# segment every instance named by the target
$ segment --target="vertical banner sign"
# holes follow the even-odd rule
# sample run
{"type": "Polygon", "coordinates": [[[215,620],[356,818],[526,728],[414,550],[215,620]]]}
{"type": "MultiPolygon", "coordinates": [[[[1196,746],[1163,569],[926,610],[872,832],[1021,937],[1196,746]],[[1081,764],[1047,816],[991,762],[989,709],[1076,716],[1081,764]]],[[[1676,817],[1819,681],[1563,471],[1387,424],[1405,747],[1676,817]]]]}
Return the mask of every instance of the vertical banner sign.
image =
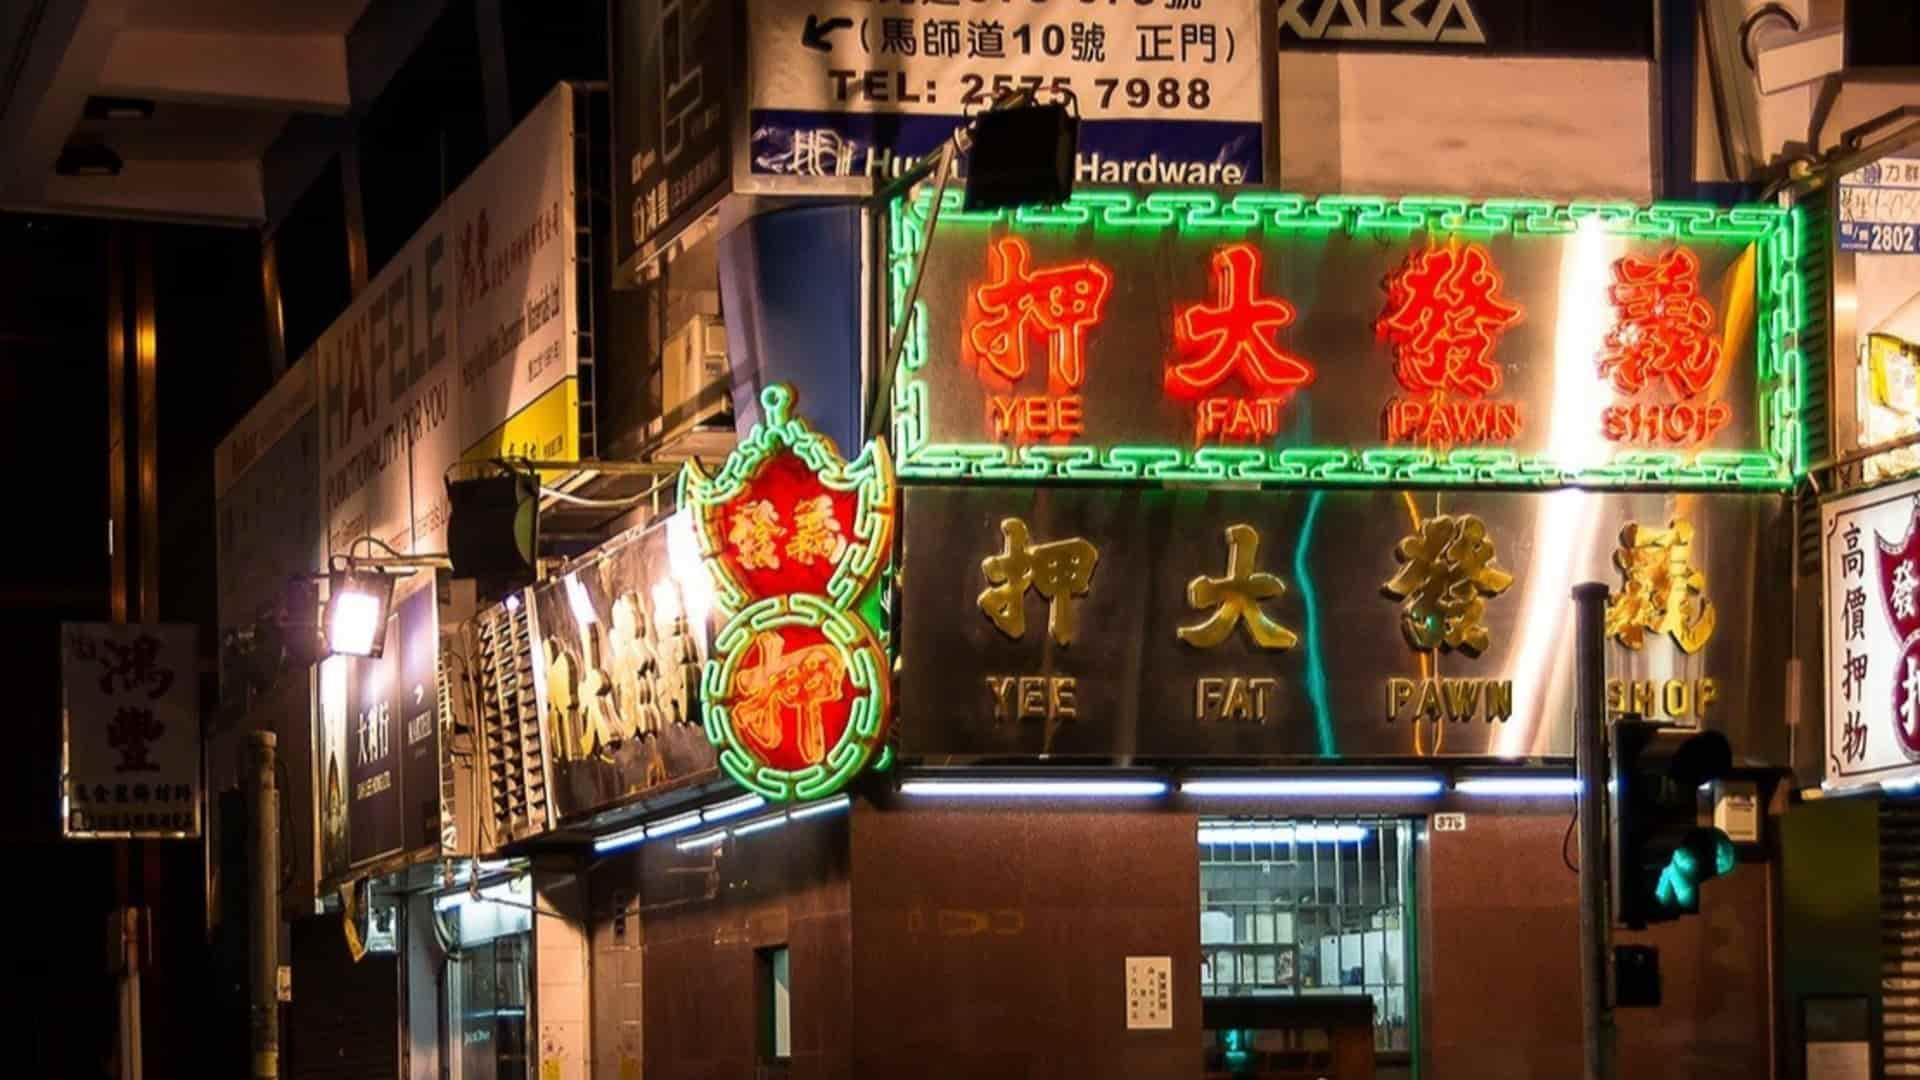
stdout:
{"type": "Polygon", "coordinates": [[[454,308],[459,329],[460,444],[464,461],[484,461],[505,456],[550,461],[576,461],[579,450],[575,252],[575,192],[572,88],[561,83],[493,151],[448,200],[446,215],[455,262],[454,308]]]}
{"type": "MultiPolygon", "coordinates": [[[[402,850],[402,807],[400,777],[398,686],[399,650],[388,648],[380,658],[355,662],[348,688],[349,715],[347,780],[349,785],[348,830],[350,860],[355,866],[402,850]]],[[[390,624],[388,635],[396,633],[390,624]]]]}
{"type": "Polygon", "coordinates": [[[1826,786],[1839,787],[1920,777],[1920,500],[1920,484],[1910,481],[1831,501],[1822,508],[1823,567],[1825,591],[1826,786]]]}
{"type": "Polygon", "coordinates": [[[730,153],[727,102],[733,86],[733,0],[616,0],[611,4],[615,158],[613,163],[617,265],[623,267],[662,235],[685,223],[684,216],[728,180],[730,153]]]}
{"type": "Polygon", "coordinates": [[[438,844],[440,836],[440,809],[438,711],[439,701],[437,672],[439,643],[438,615],[435,590],[431,586],[419,588],[398,604],[394,629],[398,635],[397,736],[402,739],[399,785],[402,814],[402,846],[409,852],[438,844]]]}
{"type": "Polygon", "coordinates": [[[314,754],[316,815],[319,823],[319,879],[324,882],[339,879],[350,867],[348,833],[350,681],[354,666],[352,658],[332,655],[319,665],[314,754]]]}
{"type": "Polygon", "coordinates": [[[1920,159],[1888,158],[1870,163],[1844,176],[1839,183],[1839,221],[1836,240],[1840,251],[1891,254],[1920,254],[1920,159]]]}
{"type": "Polygon", "coordinates": [[[711,480],[690,460],[681,476],[681,503],[692,507],[702,557],[713,580],[716,605],[727,618],[701,681],[707,735],[720,750],[720,767],[744,786],[774,801],[817,799],[837,791],[869,766],[889,767],[890,672],[881,638],[883,573],[891,554],[896,496],[892,463],[884,444],[875,441],[849,466],[831,442],[791,415],[792,390],[779,384],[762,391],[764,416],[711,480]]]}
{"type": "Polygon", "coordinates": [[[1259,182],[1263,178],[1265,91],[1261,26],[1268,8],[1256,3],[991,4],[879,4],[847,0],[750,0],[750,171],[757,176],[857,177],[897,175],[914,158],[936,148],[967,118],[1012,91],[1031,90],[1071,97],[1082,120],[1075,173],[1082,182],[1211,185],[1259,182]]]}
{"type": "Polygon", "coordinates": [[[67,837],[194,837],[200,833],[200,767],[201,723],[194,626],[69,623],[62,626],[63,723],[62,827],[67,837]]]}

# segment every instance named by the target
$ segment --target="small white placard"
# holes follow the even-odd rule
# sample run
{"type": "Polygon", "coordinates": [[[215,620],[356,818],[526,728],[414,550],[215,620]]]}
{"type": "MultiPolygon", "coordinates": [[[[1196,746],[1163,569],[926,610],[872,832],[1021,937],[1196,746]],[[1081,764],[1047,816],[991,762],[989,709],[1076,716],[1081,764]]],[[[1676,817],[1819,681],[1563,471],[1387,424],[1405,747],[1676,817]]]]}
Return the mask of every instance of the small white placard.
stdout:
{"type": "Polygon", "coordinates": [[[1128,1029],[1172,1029],[1171,956],[1128,956],[1125,962],[1128,1029]]]}
{"type": "Polygon", "coordinates": [[[1437,813],[1432,815],[1431,821],[1433,832],[1465,832],[1467,827],[1467,816],[1463,813],[1437,813]]]}

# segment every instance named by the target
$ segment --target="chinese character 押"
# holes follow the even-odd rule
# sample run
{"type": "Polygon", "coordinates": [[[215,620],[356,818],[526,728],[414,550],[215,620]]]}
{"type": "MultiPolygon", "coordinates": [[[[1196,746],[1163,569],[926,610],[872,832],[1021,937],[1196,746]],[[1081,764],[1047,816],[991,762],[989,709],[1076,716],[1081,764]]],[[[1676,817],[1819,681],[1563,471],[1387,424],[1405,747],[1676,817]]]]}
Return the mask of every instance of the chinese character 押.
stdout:
{"type": "Polygon", "coordinates": [[[1048,631],[1055,643],[1071,645],[1078,627],[1073,597],[1087,593],[1099,553],[1089,541],[1078,537],[1032,545],[1027,524],[1019,518],[1007,518],[1000,525],[1006,543],[1001,553],[984,559],[981,566],[989,586],[978,597],[979,607],[1005,635],[1016,640],[1025,636],[1025,594],[1031,588],[1049,602],[1048,631]]]}

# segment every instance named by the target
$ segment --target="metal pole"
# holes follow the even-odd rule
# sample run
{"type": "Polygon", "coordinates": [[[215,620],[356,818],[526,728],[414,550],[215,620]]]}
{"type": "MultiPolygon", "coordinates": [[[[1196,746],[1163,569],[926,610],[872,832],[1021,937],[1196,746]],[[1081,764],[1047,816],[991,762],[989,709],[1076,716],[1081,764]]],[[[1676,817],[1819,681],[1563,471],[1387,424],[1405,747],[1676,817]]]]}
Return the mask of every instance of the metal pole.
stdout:
{"type": "Polygon", "coordinates": [[[1614,1028],[1610,989],[1611,937],[1608,907],[1608,857],[1605,835],[1608,773],[1606,747],[1604,619],[1608,590],[1605,584],[1589,582],[1574,586],[1571,594],[1575,605],[1574,726],[1579,793],[1578,810],[1580,955],[1583,996],[1584,1077],[1588,1080],[1612,1080],[1614,1065],[1614,1028]]]}
{"type": "Polygon", "coordinates": [[[249,930],[251,963],[251,1076],[256,1080],[276,1080],[279,1075],[278,1046],[279,826],[275,776],[276,736],[272,731],[253,731],[249,736],[251,774],[249,815],[250,849],[249,930]]]}

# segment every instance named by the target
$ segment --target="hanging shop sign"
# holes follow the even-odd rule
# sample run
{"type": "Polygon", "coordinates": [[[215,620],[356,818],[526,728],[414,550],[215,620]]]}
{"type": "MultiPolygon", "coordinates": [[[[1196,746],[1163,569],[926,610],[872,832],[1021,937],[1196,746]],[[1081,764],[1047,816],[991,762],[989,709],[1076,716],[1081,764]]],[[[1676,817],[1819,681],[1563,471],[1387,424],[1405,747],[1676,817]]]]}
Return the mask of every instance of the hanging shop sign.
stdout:
{"type": "Polygon", "coordinates": [[[652,252],[654,243],[670,239],[729,188],[731,135],[729,101],[735,89],[736,5],[732,0],[615,0],[610,5],[614,141],[613,173],[615,250],[616,264],[630,273],[636,260],[652,252]]]}
{"type": "Polygon", "coordinates": [[[530,592],[536,630],[536,691],[551,764],[556,810],[564,819],[670,784],[711,774],[716,765],[715,749],[705,736],[698,710],[699,669],[712,653],[713,603],[689,517],[677,515],[663,523],[636,529],[610,542],[530,592]]]}
{"type": "Polygon", "coordinates": [[[314,787],[320,831],[320,877],[334,882],[352,871],[391,857],[436,848],[441,839],[439,639],[436,593],[430,581],[422,581],[397,600],[386,631],[388,646],[377,659],[330,656],[319,665],[314,787]]]}
{"type": "Polygon", "coordinates": [[[762,391],[763,418],[711,479],[691,460],[681,474],[682,505],[691,507],[701,555],[712,578],[716,604],[727,620],[716,641],[718,656],[704,667],[702,694],[707,735],[720,750],[720,766],[738,782],[772,800],[809,800],[833,793],[870,766],[884,770],[891,760],[889,663],[883,643],[882,572],[891,558],[895,511],[893,464],[884,444],[875,441],[849,466],[832,443],[792,414],[793,395],[784,384],[762,391]]]}
{"type": "Polygon", "coordinates": [[[1652,56],[1654,4],[1583,5],[1537,0],[1416,0],[1410,3],[1387,0],[1280,0],[1278,7],[1278,46],[1283,49],[1395,50],[1442,51],[1473,55],[1652,56]]]}
{"type": "Polygon", "coordinates": [[[1826,599],[1825,607],[1826,784],[1840,787],[1920,778],[1920,482],[1907,481],[1829,502],[1822,506],[1822,546],[1826,599]]]}
{"type": "MultiPolygon", "coordinates": [[[[1920,433],[1920,257],[1920,157],[1888,155],[1866,163],[1840,177],[1830,192],[1822,192],[1832,216],[1832,385],[1838,389],[1831,403],[1836,456],[1896,443],[1920,433]]],[[[1858,479],[1869,482],[1891,479],[1920,470],[1920,447],[1901,445],[1866,458],[1858,467],[1858,479]]],[[[1845,469],[1834,478],[1844,484],[1852,481],[1845,469]]]]}
{"type": "Polygon", "coordinates": [[[1262,4],[919,4],[882,5],[850,0],[795,5],[789,0],[749,0],[748,151],[752,181],[803,176],[813,187],[837,178],[858,181],[899,175],[917,157],[936,149],[969,118],[1011,92],[1026,90],[1071,98],[1081,119],[1075,169],[1082,182],[1221,185],[1259,182],[1264,175],[1266,88],[1262,4]]]}
{"type": "MultiPolygon", "coordinates": [[[[918,307],[894,383],[895,444],[903,477],[926,478],[1243,481],[1314,484],[1785,486],[1801,460],[1799,331],[1805,319],[1800,217],[1775,207],[1633,206],[1429,198],[1307,197],[1270,193],[1081,191],[1061,207],[966,214],[953,193],[925,256],[918,307]]],[[[921,258],[928,196],[894,214],[891,250],[894,323],[921,258]]]]}
{"type": "Polygon", "coordinates": [[[62,724],[62,833],[68,838],[197,837],[201,829],[201,722],[195,628],[187,625],[68,623],[61,626],[62,724]]]}
{"type": "Polygon", "coordinates": [[[1841,251],[1889,254],[1920,254],[1920,158],[1884,157],[1843,176],[1838,185],[1838,227],[1835,240],[1841,251]]]}
{"type": "Polygon", "coordinates": [[[1211,759],[1558,758],[1572,754],[1571,587],[1585,581],[1608,582],[1608,712],[1726,732],[1744,759],[1782,761],[1787,750],[1777,724],[1788,641],[1778,619],[1762,619],[1764,560],[1785,520],[1780,496],[1739,494],[1338,490],[1271,492],[1060,486],[1047,488],[923,486],[905,493],[902,579],[913,584],[899,634],[902,753],[911,759],[1211,759]]]}

